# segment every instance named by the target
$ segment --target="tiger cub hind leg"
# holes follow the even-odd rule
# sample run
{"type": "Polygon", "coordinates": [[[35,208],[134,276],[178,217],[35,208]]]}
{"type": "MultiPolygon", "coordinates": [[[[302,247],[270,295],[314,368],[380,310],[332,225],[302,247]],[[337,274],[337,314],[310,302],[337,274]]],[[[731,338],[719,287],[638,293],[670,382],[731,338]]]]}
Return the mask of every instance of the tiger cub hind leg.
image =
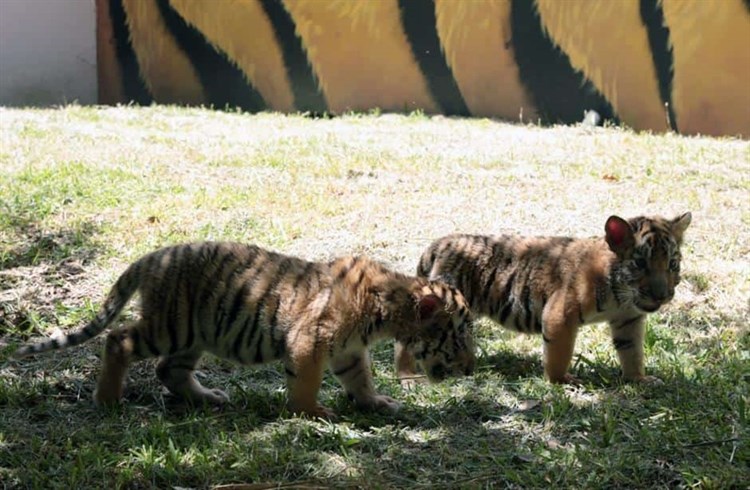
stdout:
{"type": "Polygon", "coordinates": [[[330,366],[333,373],[345,389],[348,396],[352,398],[358,407],[368,410],[383,410],[391,412],[397,412],[401,406],[400,402],[388,396],[378,394],[374,388],[368,351],[359,354],[348,354],[335,357],[330,361],[330,366]]]}
{"type": "Polygon", "coordinates": [[[196,380],[194,375],[195,367],[202,356],[202,352],[191,352],[162,357],[156,367],[157,378],[174,394],[180,396],[193,403],[200,404],[204,403],[209,404],[219,405],[229,402],[229,397],[224,391],[217,389],[210,389],[203,386],[196,380]]]}
{"type": "Polygon", "coordinates": [[[102,364],[102,368],[94,395],[94,400],[97,405],[103,406],[114,405],[119,403],[123,395],[125,379],[129,365],[134,359],[140,357],[137,353],[137,346],[131,333],[139,327],[140,322],[129,326],[115,329],[109,332],[106,338],[102,364]]]}

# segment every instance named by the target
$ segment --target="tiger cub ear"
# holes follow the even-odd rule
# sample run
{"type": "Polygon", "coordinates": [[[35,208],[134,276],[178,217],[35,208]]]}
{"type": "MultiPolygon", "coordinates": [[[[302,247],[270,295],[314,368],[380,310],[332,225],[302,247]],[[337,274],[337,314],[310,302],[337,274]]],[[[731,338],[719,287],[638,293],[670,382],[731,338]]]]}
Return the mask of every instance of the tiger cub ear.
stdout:
{"type": "Polygon", "coordinates": [[[673,233],[677,242],[681,242],[684,233],[690,224],[692,219],[692,216],[690,212],[687,212],[677,217],[670,221],[670,225],[673,233]]]}
{"type": "Polygon", "coordinates": [[[418,298],[417,305],[418,316],[419,320],[429,320],[437,313],[443,310],[445,306],[444,300],[434,294],[428,294],[418,298]]]}
{"type": "Polygon", "coordinates": [[[445,301],[433,293],[417,297],[417,336],[424,338],[432,338],[440,335],[441,331],[440,321],[435,321],[440,314],[445,312],[445,301]]]}
{"type": "Polygon", "coordinates": [[[622,218],[613,215],[608,218],[605,225],[605,233],[606,241],[612,251],[619,255],[632,248],[635,244],[635,239],[633,230],[628,222],[622,218]]]}

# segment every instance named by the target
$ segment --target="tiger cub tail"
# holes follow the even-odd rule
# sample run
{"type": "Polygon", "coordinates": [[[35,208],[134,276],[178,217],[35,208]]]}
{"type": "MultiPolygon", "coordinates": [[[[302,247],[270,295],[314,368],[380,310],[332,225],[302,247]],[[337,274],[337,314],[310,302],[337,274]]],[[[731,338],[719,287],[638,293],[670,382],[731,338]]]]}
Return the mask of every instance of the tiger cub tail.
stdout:
{"type": "Polygon", "coordinates": [[[81,329],[61,337],[49,339],[40,343],[25,345],[16,350],[12,357],[19,358],[44,352],[66,348],[86,342],[103,332],[115,319],[138,288],[140,284],[140,260],[128,268],[119,278],[110,291],[103,305],[94,319],[81,329]]]}

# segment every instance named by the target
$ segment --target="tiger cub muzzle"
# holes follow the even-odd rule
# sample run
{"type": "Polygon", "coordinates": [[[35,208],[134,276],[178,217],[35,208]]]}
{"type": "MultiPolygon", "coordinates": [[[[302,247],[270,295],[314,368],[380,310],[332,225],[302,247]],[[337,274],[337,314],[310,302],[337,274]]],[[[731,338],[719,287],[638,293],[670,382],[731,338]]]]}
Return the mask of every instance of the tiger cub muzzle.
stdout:
{"type": "Polygon", "coordinates": [[[426,374],[430,382],[439,382],[451,377],[467,376],[473,374],[476,362],[475,353],[475,348],[472,331],[473,317],[462,296],[458,291],[454,290],[453,294],[457,301],[458,306],[456,311],[440,316],[432,316],[438,320],[422,329],[425,335],[419,342],[407,347],[413,354],[418,364],[426,374]]]}

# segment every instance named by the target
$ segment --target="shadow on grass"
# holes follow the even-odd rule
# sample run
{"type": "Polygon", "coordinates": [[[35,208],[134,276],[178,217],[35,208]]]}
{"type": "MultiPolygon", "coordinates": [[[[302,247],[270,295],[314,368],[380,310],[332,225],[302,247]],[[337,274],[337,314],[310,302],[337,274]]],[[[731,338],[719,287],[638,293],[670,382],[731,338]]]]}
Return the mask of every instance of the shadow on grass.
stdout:
{"type": "Polygon", "coordinates": [[[538,376],[543,376],[542,361],[541,356],[533,354],[521,354],[508,349],[503,349],[478,359],[478,369],[488,369],[495,373],[500,374],[509,379],[517,380],[523,378],[538,376]]]}
{"type": "Polygon", "coordinates": [[[101,246],[93,238],[99,231],[99,227],[90,221],[84,221],[71,228],[47,232],[41,230],[38,224],[32,223],[25,223],[13,230],[15,236],[11,237],[13,245],[4,248],[0,257],[0,269],[7,269],[75,261],[85,263],[93,259],[100,251],[101,246]]]}
{"type": "MultiPolygon", "coordinates": [[[[35,377],[14,377],[15,367],[0,370],[0,430],[4,443],[0,448],[0,478],[22,487],[40,485],[57,475],[67,475],[61,486],[100,486],[105,482],[124,487],[203,487],[231,483],[290,482],[349,488],[414,488],[545,487],[613,488],[693,486],[712,482],[716,487],[740,486],[747,473],[747,414],[739,400],[749,395],[742,383],[742,362],[740,350],[727,353],[724,339],[703,339],[700,345],[676,343],[685,359],[705,350],[708,354],[689,377],[663,369],[655,373],[665,378],[664,386],[643,386],[614,383],[573,388],[519,380],[541,377],[541,359],[502,351],[480,359],[480,365],[491,368],[479,377],[455,381],[467,388],[460,397],[426,387],[417,395],[402,393],[393,380],[385,388],[389,395],[410,400],[397,415],[357,411],[334,380],[327,377],[320,398],[339,413],[343,419],[334,423],[291,417],[284,410],[284,375],[275,364],[247,370],[208,361],[204,385],[231,390],[234,402],[222,409],[188,407],[173,398],[165,397],[153,373],[153,363],[140,363],[132,370],[126,405],[113,411],[97,410],[90,400],[96,359],[87,348],[63,359],[38,360],[35,377]],[[538,402],[525,407],[506,401],[526,399],[538,402]],[[26,462],[40,459],[40,464],[29,471],[26,462]]],[[[381,348],[374,354],[378,366],[391,365],[391,348],[381,348]]],[[[594,372],[616,368],[595,366],[594,372]]]]}
{"type": "Polygon", "coordinates": [[[57,304],[70,299],[71,291],[75,291],[77,297],[86,296],[86,291],[80,290],[79,283],[85,278],[86,265],[103,251],[102,246],[95,238],[100,228],[91,221],[80,222],[74,227],[44,232],[37,223],[25,221],[0,237],[0,336],[35,330],[42,320],[51,320],[57,304]]]}

